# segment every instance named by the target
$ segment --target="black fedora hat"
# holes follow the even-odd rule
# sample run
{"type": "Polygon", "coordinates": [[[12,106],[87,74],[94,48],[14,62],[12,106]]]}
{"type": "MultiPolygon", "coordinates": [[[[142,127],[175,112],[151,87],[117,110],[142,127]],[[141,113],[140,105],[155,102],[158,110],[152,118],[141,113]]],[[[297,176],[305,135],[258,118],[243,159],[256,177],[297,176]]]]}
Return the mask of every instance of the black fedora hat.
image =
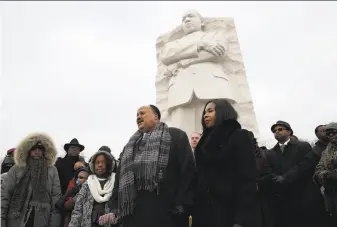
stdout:
{"type": "Polygon", "coordinates": [[[289,123],[288,123],[284,121],[279,121],[281,120],[277,121],[276,123],[271,126],[271,131],[273,132],[275,127],[278,126],[282,126],[286,128],[286,129],[290,131],[290,136],[293,135],[293,131],[289,123]]]}
{"type": "Polygon", "coordinates": [[[82,151],[86,148],[84,146],[80,144],[76,138],[75,138],[71,140],[70,143],[65,144],[64,147],[64,149],[67,153],[69,148],[71,146],[76,146],[80,148],[80,151],[82,151]]]}

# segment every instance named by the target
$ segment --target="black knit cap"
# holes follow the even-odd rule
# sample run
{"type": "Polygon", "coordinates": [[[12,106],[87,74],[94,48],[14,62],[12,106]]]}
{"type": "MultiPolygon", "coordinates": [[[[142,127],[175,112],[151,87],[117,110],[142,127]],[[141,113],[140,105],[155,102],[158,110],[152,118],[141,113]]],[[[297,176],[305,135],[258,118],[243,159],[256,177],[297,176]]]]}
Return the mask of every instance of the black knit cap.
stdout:
{"type": "Polygon", "coordinates": [[[99,150],[101,151],[105,151],[109,153],[111,153],[111,149],[107,146],[104,145],[100,147],[99,150]]]}
{"type": "Polygon", "coordinates": [[[75,182],[78,177],[78,174],[83,171],[88,173],[89,176],[89,171],[87,167],[83,166],[79,167],[75,172],[75,176],[74,174],[75,182]]]}

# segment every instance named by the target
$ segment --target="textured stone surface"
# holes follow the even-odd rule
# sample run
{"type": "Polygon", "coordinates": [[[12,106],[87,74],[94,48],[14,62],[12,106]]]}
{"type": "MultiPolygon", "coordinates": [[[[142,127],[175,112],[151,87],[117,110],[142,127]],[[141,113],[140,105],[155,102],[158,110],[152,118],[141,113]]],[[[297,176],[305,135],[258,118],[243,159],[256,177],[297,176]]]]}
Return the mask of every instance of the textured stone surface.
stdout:
{"type": "Polygon", "coordinates": [[[169,32],[158,37],[156,45],[157,55],[156,96],[156,103],[162,113],[162,119],[171,126],[179,127],[190,134],[194,131],[201,131],[201,123],[202,107],[208,100],[218,98],[227,98],[232,101],[240,116],[239,120],[243,127],[254,132],[257,137],[259,135],[257,123],[242,56],[233,18],[203,18],[203,26],[201,38],[186,38],[181,26],[180,26],[169,32]],[[188,49],[189,53],[193,53],[194,44],[200,40],[205,40],[212,43],[212,37],[219,37],[219,34],[223,36],[220,41],[226,48],[226,53],[224,57],[213,62],[202,61],[198,64],[194,64],[177,72],[175,71],[179,66],[180,62],[186,61],[185,59],[169,64],[167,60],[167,52],[177,48],[177,55],[171,55],[179,58],[179,47],[185,51],[188,49]],[[223,70],[222,75],[217,76],[219,66],[220,64],[223,70]],[[184,48],[181,43],[190,42],[192,43],[184,48]],[[172,94],[172,86],[176,86],[180,88],[174,90],[174,94],[172,94]],[[183,80],[176,78],[185,76],[183,80]],[[188,74],[197,74],[197,77],[188,74]],[[172,80],[172,74],[175,74],[174,78],[172,80]],[[171,49],[167,50],[170,46],[171,49]]]}

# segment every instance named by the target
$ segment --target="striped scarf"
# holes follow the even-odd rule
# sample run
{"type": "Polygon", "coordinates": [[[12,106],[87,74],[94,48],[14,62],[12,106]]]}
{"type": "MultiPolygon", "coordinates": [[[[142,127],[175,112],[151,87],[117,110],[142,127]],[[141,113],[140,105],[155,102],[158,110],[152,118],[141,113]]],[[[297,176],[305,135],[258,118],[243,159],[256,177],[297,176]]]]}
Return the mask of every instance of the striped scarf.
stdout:
{"type": "Polygon", "coordinates": [[[44,207],[49,205],[50,201],[48,192],[47,188],[48,178],[48,171],[47,160],[44,158],[42,158],[35,160],[31,158],[28,158],[26,171],[23,176],[16,185],[12,196],[10,205],[9,206],[9,210],[12,214],[14,218],[18,218],[22,215],[22,211],[23,207],[28,195],[28,191],[29,183],[32,187],[32,197],[30,201],[29,205],[35,207],[44,207]]]}
{"type": "Polygon", "coordinates": [[[137,131],[130,139],[124,149],[121,159],[120,181],[118,191],[118,205],[119,209],[118,212],[120,217],[123,217],[132,213],[137,192],[137,190],[144,190],[152,192],[157,186],[159,180],[157,176],[159,171],[164,172],[167,166],[169,157],[171,138],[168,127],[165,123],[159,122],[151,132],[147,133],[148,137],[144,144],[143,148],[137,145],[138,142],[143,139],[143,133],[137,131]]]}

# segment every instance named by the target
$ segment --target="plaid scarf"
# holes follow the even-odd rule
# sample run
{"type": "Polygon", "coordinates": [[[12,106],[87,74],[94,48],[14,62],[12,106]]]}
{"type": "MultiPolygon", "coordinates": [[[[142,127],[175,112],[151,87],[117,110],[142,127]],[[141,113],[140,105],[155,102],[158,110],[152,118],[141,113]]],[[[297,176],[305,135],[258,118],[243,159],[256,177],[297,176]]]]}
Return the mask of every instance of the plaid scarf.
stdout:
{"type": "Polygon", "coordinates": [[[47,203],[48,204],[50,203],[47,188],[48,173],[47,168],[47,160],[43,158],[35,160],[30,157],[27,161],[27,166],[26,171],[22,178],[19,181],[15,188],[10,204],[9,211],[12,212],[14,218],[18,218],[21,216],[24,205],[28,195],[28,188],[31,183],[33,193],[32,198],[29,205],[35,207],[42,206],[47,203]]]}
{"type": "Polygon", "coordinates": [[[159,122],[151,132],[147,133],[148,137],[143,149],[138,150],[137,144],[142,138],[144,134],[139,131],[137,131],[130,139],[124,149],[121,159],[120,179],[118,191],[118,198],[119,216],[122,217],[132,213],[137,192],[137,190],[144,190],[152,192],[157,187],[159,180],[157,176],[159,171],[162,171],[166,169],[168,162],[170,149],[171,137],[169,133],[168,127],[165,123],[159,122]]]}

